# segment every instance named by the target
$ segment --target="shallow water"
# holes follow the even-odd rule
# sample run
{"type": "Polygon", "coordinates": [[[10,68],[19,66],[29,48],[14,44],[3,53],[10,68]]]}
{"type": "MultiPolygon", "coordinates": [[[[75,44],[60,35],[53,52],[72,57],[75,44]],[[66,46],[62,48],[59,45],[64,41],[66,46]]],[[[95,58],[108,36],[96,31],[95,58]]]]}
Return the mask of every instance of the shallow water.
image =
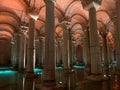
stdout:
{"type": "MultiPolygon", "coordinates": [[[[109,76],[109,79],[102,81],[92,81],[85,78],[89,75],[87,75],[84,70],[84,67],[80,68],[80,65],[78,68],[76,67],[73,68],[70,73],[64,73],[64,72],[61,67],[58,67],[56,71],[56,82],[62,85],[64,85],[64,90],[120,90],[120,80],[118,76],[114,74],[112,70],[113,70],[115,69],[111,69],[109,73],[112,76],[109,76]]],[[[0,90],[37,90],[39,89],[35,86],[38,85],[40,83],[41,83],[42,76],[43,72],[42,70],[37,68],[35,71],[38,75],[38,77],[33,79],[31,79],[25,78],[23,73],[20,73],[16,71],[12,71],[11,69],[9,70],[0,70],[0,90]]]]}

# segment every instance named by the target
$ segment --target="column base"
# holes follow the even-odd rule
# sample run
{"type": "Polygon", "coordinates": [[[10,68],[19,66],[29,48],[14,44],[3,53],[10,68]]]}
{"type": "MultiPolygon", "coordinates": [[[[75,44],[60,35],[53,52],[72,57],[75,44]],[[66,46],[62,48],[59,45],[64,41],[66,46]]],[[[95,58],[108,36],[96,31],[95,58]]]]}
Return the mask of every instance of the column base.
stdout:
{"type": "Polygon", "coordinates": [[[33,72],[26,72],[25,74],[25,78],[37,78],[38,75],[33,72]]]}
{"type": "Polygon", "coordinates": [[[86,80],[87,78],[87,80],[96,81],[103,81],[111,79],[110,78],[106,76],[99,74],[97,75],[93,75],[87,76],[86,80]]]}
{"type": "Polygon", "coordinates": [[[120,76],[120,69],[116,69],[115,73],[113,74],[118,75],[120,76]]]}
{"type": "Polygon", "coordinates": [[[12,66],[13,70],[18,70],[18,66],[12,66]]]}
{"type": "Polygon", "coordinates": [[[20,73],[25,73],[25,69],[21,68],[18,70],[20,73]]]}
{"type": "Polygon", "coordinates": [[[69,73],[67,74],[72,73],[74,72],[74,69],[72,68],[65,68],[67,69],[63,69],[64,74],[65,73],[69,73]]]}
{"type": "Polygon", "coordinates": [[[50,85],[52,84],[47,85],[40,83],[41,84],[36,84],[36,89],[41,90],[64,90],[65,86],[66,85],[60,84],[50,85]]]}
{"type": "Polygon", "coordinates": [[[105,71],[108,71],[109,69],[109,65],[105,65],[104,68],[105,71]]]}
{"type": "Polygon", "coordinates": [[[43,69],[43,65],[42,64],[40,65],[36,65],[36,67],[43,69]]]}
{"type": "Polygon", "coordinates": [[[90,67],[86,67],[85,70],[85,71],[87,74],[91,74],[91,68],[90,67]]]}

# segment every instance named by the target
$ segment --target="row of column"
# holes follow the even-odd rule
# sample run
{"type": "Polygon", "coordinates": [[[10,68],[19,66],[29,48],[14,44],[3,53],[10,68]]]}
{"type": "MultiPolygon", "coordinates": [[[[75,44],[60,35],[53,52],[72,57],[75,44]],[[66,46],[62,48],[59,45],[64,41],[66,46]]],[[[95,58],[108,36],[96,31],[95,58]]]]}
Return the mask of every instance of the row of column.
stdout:
{"type": "Polygon", "coordinates": [[[12,50],[11,55],[12,53],[11,58],[11,63],[13,67],[13,68],[18,69],[18,67],[20,71],[23,71],[25,69],[25,65],[26,61],[25,63],[26,59],[26,38],[25,34],[15,34],[13,39],[12,42],[12,50]]]}
{"type": "Polygon", "coordinates": [[[35,20],[31,18],[29,20],[29,26],[28,35],[28,39],[27,36],[26,31],[28,30],[23,30],[26,28],[19,28],[21,29],[20,32],[20,33],[14,35],[12,46],[12,55],[11,60],[13,68],[18,69],[18,70],[23,72],[25,69],[27,73],[31,73],[34,74],[35,62],[35,20]],[[26,60],[27,58],[27,62],[26,60]]]}
{"type": "MultiPolygon", "coordinates": [[[[44,59],[43,65],[44,69],[44,73],[43,82],[46,83],[53,83],[53,85],[54,85],[56,81],[55,77],[56,69],[55,51],[54,28],[54,2],[51,0],[45,0],[46,8],[46,28],[45,43],[45,56],[41,54],[43,54],[44,53],[43,45],[41,46],[40,47],[41,52],[43,52],[43,53],[40,53],[40,61],[44,59]]],[[[86,31],[86,35],[90,37],[90,39],[89,41],[87,37],[86,39],[89,43],[90,41],[90,47],[87,43],[85,47],[89,47],[84,49],[87,51],[86,52],[86,56],[87,66],[91,68],[91,72],[93,75],[97,75],[101,74],[101,63],[99,49],[99,43],[97,29],[96,18],[95,14],[96,12],[94,7],[93,7],[89,10],[90,24],[90,32],[86,31]]],[[[34,41],[35,37],[35,29],[34,22],[35,22],[31,17],[29,24],[29,37],[28,42],[27,65],[27,72],[34,73],[35,61],[35,45],[34,41]]],[[[70,68],[70,63],[72,62],[71,58],[72,60],[71,54],[72,54],[71,45],[71,37],[69,37],[69,31],[66,26],[63,26],[65,30],[63,30],[63,50],[64,48],[63,55],[64,53],[63,61],[63,65],[64,69],[69,68],[70,68]],[[69,50],[68,48],[69,46],[69,50]],[[69,51],[70,53],[68,53],[69,51]]],[[[19,63],[19,68],[23,68],[25,67],[25,56],[23,60],[21,57],[26,55],[22,54],[16,54],[20,51],[21,53],[26,51],[20,49],[20,50],[17,48],[21,46],[17,45],[18,47],[14,48],[16,49],[15,52],[17,52],[13,54],[13,58],[16,57],[20,58],[19,63]],[[15,56],[17,55],[23,55],[21,56],[15,56]],[[23,62],[24,64],[22,64],[23,62]]],[[[16,36],[17,40],[18,40],[16,44],[19,44],[19,36],[20,35],[16,36]]],[[[22,44],[21,47],[25,48],[25,43],[20,43],[22,44]]],[[[41,43],[43,42],[40,37],[40,41],[41,43]]],[[[106,60],[105,63],[107,65],[108,62],[106,60]]],[[[13,59],[13,60],[17,61],[19,60],[14,60],[18,58],[13,59]]],[[[14,64],[18,62],[14,62],[13,65],[16,65],[14,64]]],[[[23,35],[22,37],[24,38],[23,35]]],[[[27,39],[23,39],[25,40],[27,39]]],[[[23,41],[25,42],[27,41],[23,41]]],[[[118,53],[117,55],[119,55],[118,53]]],[[[106,59],[106,57],[104,58],[106,59]]],[[[105,49],[106,51],[106,48],[105,49]]],[[[119,66],[119,63],[118,64],[119,66]]]]}

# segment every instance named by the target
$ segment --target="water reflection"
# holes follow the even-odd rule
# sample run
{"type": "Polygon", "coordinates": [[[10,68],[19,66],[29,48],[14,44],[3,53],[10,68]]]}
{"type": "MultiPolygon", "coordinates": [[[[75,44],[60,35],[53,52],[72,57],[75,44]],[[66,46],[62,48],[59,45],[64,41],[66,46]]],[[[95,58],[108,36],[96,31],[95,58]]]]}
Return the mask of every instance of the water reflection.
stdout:
{"type": "Polygon", "coordinates": [[[93,81],[95,82],[89,81],[85,81],[84,86],[84,90],[102,90],[102,82],[97,82],[93,81]]]}
{"type": "Polygon", "coordinates": [[[24,82],[24,86],[23,90],[35,90],[35,84],[34,79],[29,79],[25,78],[24,82]]]}
{"type": "MultiPolygon", "coordinates": [[[[85,73],[83,68],[81,69],[75,69],[75,68],[69,73],[64,72],[62,69],[60,69],[56,70],[56,79],[57,83],[62,84],[65,86],[64,90],[120,90],[120,76],[112,74],[111,75],[110,79],[108,80],[98,82],[92,81],[87,80],[86,78],[87,74],[85,73]]],[[[5,73],[0,73],[0,90],[39,90],[37,89],[36,88],[36,84],[40,83],[42,78],[41,79],[42,73],[39,74],[38,78],[34,79],[29,79],[24,77],[24,74],[16,72],[16,71],[13,72],[9,73],[3,72],[5,73]]]]}

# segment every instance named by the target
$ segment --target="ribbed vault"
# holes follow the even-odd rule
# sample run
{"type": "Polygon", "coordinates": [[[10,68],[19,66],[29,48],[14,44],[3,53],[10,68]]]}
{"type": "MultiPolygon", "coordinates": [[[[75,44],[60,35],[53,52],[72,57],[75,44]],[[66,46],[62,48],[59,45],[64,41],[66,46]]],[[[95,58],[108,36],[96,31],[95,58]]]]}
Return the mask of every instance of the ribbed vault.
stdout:
{"type": "MultiPolygon", "coordinates": [[[[11,49],[11,47],[10,43],[16,33],[18,34],[20,31],[20,26],[22,25],[27,27],[28,25],[27,26],[30,17],[28,13],[32,13],[36,12],[34,10],[35,9],[36,7],[39,12],[39,16],[35,23],[36,25],[36,29],[38,37],[39,36],[45,37],[45,17],[46,9],[45,4],[43,0],[16,0],[12,1],[12,6],[10,0],[0,0],[0,42],[2,42],[0,46],[0,48],[4,48],[8,47],[9,52],[11,52],[10,47],[11,49]],[[6,43],[4,44],[8,43],[9,40],[9,43],[6,47],[2,44],[6,43]],[[32,10],[34,11],[33,12],[28,10],[30,9],[32,10]],[[35,5],[35,8],[34,7],[35,5]]],[[[84,10],[80,0],[56,0],[55,5],[55,10],[54,14],[55,20],[55,36],[56,40],[63,39],[63,30],[65,30],[61,27],[61,23],[65,21],[69,21],[70,23],[70,28],[72,36],[72,40],[82,42],[79,40],[84,37],[84,33],[89,24],[89,18],[88,11],[84,10]]],[[[108,33],[108,38],[111,38],[113,33],[114,33],[114,28],[111,28],[111,23],[110,25],[111,19],[112,18],[113,18],[115,6],[115,0],[102,0],[102,3],[100,8],[98,9],[96,13],[97,19],[98,32],[103,33],[108,33]]],[[[4,50],[0,49],[0,56],[4,52],[4,50]]],[[[4,55],[8,55],[10,58],[10,53],[4,53],[4,55]]],[[[111,41],[113,42],[113,40],[111,41]]],[[[111,44],[113,45],[113,43],[111,44]]],[[[3,55],[2,57],[4,57],[3,55]]]]}

